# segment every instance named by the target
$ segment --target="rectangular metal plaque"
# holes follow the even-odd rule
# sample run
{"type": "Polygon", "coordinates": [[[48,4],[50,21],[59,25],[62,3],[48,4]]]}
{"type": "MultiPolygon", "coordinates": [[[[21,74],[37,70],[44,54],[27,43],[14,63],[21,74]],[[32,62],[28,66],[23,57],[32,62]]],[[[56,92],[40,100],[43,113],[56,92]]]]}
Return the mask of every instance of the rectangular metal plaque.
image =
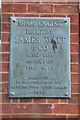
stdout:
{"type": "Polygon", "coordinates": [[[9,97],[12,98],[32,97],[46,97],[65,98],[70,98],[71,96],[70,67],[70,19],[68,18],[37,18],[17,17],[11,17],[10,22],[10,56],[9,75],[9,97]]]}

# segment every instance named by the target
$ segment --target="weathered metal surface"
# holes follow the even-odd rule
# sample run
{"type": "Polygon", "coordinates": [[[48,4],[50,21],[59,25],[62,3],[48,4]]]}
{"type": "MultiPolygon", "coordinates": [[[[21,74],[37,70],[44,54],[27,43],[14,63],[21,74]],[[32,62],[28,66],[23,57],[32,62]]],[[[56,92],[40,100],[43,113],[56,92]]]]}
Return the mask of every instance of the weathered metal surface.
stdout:
{"type": "Polygon", "coordinates": [[[70,68],[70,19],[68,18],[33,18],[15,17],[11,17],[10,23],[11,25],[10,34],[11,32],[10,39],[10,56],[9,75],[9,97],[12,98],[31,97],[52,97],[65,98],[69,98],[71,97],[70,68]]]}

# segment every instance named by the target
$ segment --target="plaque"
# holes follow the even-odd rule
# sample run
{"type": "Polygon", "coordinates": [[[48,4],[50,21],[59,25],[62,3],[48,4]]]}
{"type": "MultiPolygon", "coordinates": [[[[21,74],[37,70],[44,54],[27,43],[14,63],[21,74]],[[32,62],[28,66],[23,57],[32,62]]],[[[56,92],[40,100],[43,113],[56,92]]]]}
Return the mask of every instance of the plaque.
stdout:
{"type": "Polygon", "coordinates": [[[66,17],[60,18],[45,18],[15,17],[11,17],[10,20],[10,55],[9,74],[9,98],[29,98],[34,97],[32,98],[39,97],[43,97],[50,98],[48,97],[55,98],[70,98],[71,96],[71,87],[70,68],[70,18],[64,18],[66,17]]]}

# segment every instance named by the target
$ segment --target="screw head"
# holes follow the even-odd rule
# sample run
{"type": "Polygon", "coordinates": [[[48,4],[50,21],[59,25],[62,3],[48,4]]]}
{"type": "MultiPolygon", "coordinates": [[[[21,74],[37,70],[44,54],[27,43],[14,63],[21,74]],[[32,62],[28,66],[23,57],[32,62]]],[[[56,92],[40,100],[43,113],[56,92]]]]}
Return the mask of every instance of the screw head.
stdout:
{"type": "Polygon", "coordinates": [[[13,19],[13,23],[17,22],[16,21],[16,19],[13,19]]]}
{"type": "Polygon", "coordinates": [[[14,92],[12,92],[11,94],[13,97],[14,93],[14,92]]]}
{"type": "Polygon", "coordinates": [[[65,93],[65,96],[68,96],[68,93],[65,93]]]}

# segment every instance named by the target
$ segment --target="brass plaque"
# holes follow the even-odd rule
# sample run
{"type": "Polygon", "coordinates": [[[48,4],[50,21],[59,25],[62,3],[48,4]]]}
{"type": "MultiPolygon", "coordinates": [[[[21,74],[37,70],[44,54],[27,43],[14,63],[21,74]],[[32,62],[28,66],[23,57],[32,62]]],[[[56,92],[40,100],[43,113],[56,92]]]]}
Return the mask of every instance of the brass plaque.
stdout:
{"type": "Polygon", "coordinates": [[[70,67],[70,18],[37,18],[19,17],[11,17],[10,22],[10,56],[9,75],[9,96],[10,98],[35,97],[46,97],[65,98],[70,98],[71,96],[70,67]]]}

